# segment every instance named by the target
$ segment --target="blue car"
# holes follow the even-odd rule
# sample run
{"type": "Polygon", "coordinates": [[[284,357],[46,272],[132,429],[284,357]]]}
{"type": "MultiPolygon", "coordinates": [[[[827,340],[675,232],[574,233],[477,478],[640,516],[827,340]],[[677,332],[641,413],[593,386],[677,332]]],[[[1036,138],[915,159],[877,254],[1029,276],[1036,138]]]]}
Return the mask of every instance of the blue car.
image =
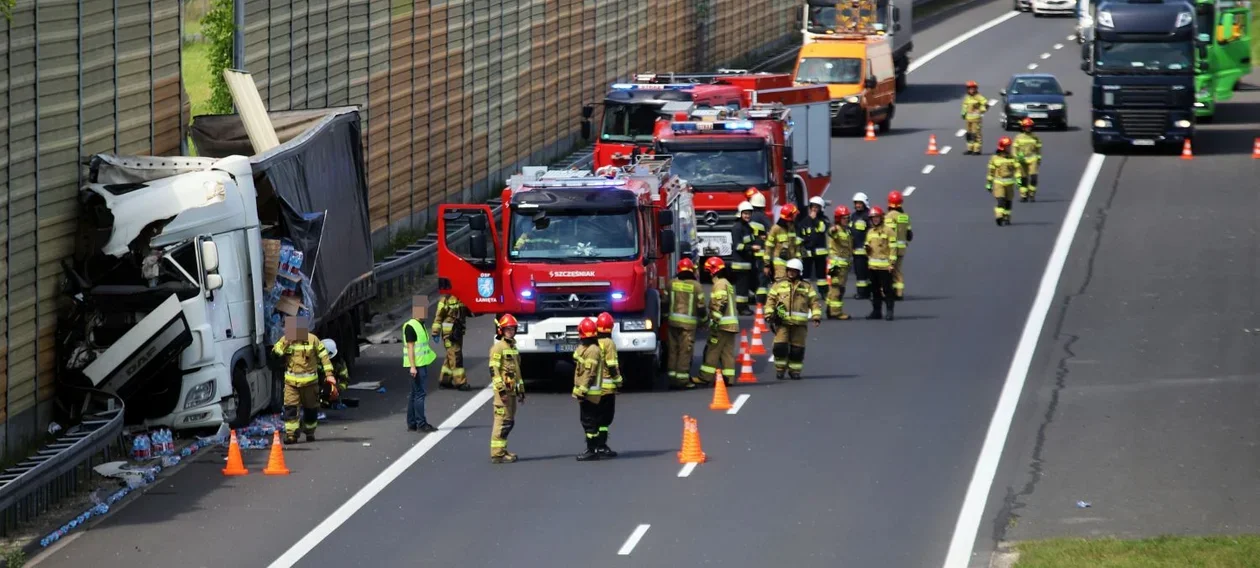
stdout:
{"type": "Polygon", "coordinates": [[[1001,121],[1002,127],[1006,130],[1017,130],[1021,121],[1025,118],[1031,118],[1036,126],[1045,126],[1064,131],[1067,127],[1067,108],[1066,97],[1072,95],[1072,91],[1064,91],[1055,77],[1051,74],[1037,73],[1025,73],[1012,76],[1007,88],[999,91],[1003,99],[1001,121]]]}

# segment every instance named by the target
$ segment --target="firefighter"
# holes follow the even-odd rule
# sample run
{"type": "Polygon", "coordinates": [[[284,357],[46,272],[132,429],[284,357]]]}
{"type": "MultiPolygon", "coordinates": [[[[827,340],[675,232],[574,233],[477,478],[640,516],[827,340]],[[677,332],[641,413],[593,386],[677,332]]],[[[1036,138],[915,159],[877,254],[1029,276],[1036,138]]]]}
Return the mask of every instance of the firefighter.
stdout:
{"type": "Polygon", "coordinates": [[[696,385],[690,379],[690,373],[698,319],[704,310],[704,292],[695,275],[695,267],[692,259],[684,257],[678,263],[675,277],[670,288],[669,339],[667,365],[672,388],[692,388],[696,385]]]}
{"type": "Polygon", "coordinates": [[[612,338],[612,334],[615,321],[612,315],[607,312],[601,312],[595,321],[598,340],[604,367],[602,387],[602,396],[599,402],[598,451],[602,457],[616,457],[617,453],[611,450],[607,445],[609,430],[615,416],[615,403],[617,390],[621,388],[623,382],[619,367],[617,350],[615,342],[612,338]]]}
{"type": "Polygon", "coordinates": [[[864,192],[858,192],[853,197],[853,211],[850,221],[850,232],[854,254],[852,267],[855,278],[855,286],[856,290],[855,299],[861,300],[869,298],[869,278],[865,245],[865,236],[869,228],[869,198],[864,192]]]}
{"type": "Polygon", "coordinates": [[[604,357],[599,342],[596,322],[588,317],[580,321],[578,328],[580,344],[574,352],[575,369],[572,396],[579,401],[579,414],[580,422],[585,434],[586,450],[575,458],[579,461],[600,460],[600,438],[603,433],[600,426],[602,419],[602,401],[608,395],[603,391],[607,378],[604,357]]]}
{"type": "Polygon", "coordinates": [[[825,203],[822,197],[812,197],[809,201],[808,214],[798,220],[797,226],[801,241],[800,256],[805,267],[804,278],[818,287],[819,294],[824,297],[827,293],[827,260],[828,256],[827,237],[828,226],[823,210],[825,203]]]}
{"type": "Polygon", "coordinates": [[[470,386],[466,381],[462,350],[467,318],[472,313],[454,294],[444,294],[439,301],[431,332],[434,342],[440,337],[445,349],[445,358],[441,369],[439,388],[455,388],[462,391],[471,390],[470,386]]]}
{"type": "Polygon", "coordinates": [[[800,257],[800,239],[793,227],[798,211],[796,205],[788,203],[781,208],[778,222],[770,229],[767,239],[767,245],[769,249],[769,255],[772,260],[773,268],[773,280],[777,281],[785,277],[785,264],[788,259],[800,257]]]}
{"type": "Polygon", "coordinates": [[[826,298],[828,317],[834,319],[847,320],[851,317],[843,311],[843,307],[850,262],[853,252],[852,236],[850,232],[849,221],[850,212],[848,207],[841,205],[834,210],[834,223],[828,232],[828,272],[831,277],[826,298]]]}
{"type": "Polygon", "coordinates": [[[897,259],[896,238],[895,227],[883,223],[884,212],[876,206],[871,212],[872,227],[868,232],[865,244],[871,278],[871,301],[873,309],[866,319],[878,319],[882,317],[888,321],[894,320],[894,305],[895,295],[892,283],[892,274],[893,266],[897,259]],[[882,312],[885,306],[888,313],[882,312]]]}
{"type": "Polygon", "coordinates": [[[1034,132],[1034,121],[1030,118],[1026,118],[1021,121],[1022,132],[1013,139],[1013,149],[1016,158],[1024,169],[1020,190],[1020,202],[1035,201],[1035,197],[1038,178],[1039,163],[1041,158],[1042,142],[1034,132]]]}
{"type": "Polygon", "coordinates": [[[692,381],[700,385],[707,385],[713,382],[718,368],[722,371],[723,378],[728,385],[732,384],[735,376],[736,364],[734,352],[739,325],[733,300],[734,288],[724,277],[725,265],[719,257],[709,257],[703,267],[711,274],[712,282],[708,311],[709,338],[704,351],[699,378],[692,381]]]}
{"type": "Polygon", "coordinates": [[[798,259],[791,259],[786,264],[786,279],[776,282],[769,293],[766,309],[767,322],[774,327],[773,353],[777,379],[784,380],[786,371],[792,380],[800,380],[803,367],[808,330],[806,325],[811,319],[816,327],[821,324],[822,308],[820,298],[814,285],[801,279],[804,264],[798,259]]]}
{"type": "Polygon", "coordinates": [[[909,242],[913,240],[913,234],[909,216],[904,210],[902,192],[893,190],[888,195],[888,212],[884,220],[884,224],[889,226],[895,236],[896,260],[893,264],[892,273],[892,284],[895,295],[898,300],[904,298],[904,278],[902,268],[909,242]]]}
{"type": "Polygon", "coordinates": [[[1012,198],[1021,185],[1020,181],[1023,177],[1022,168],[1019,161],[1011,155],[1012,140],[1008,137],[1004,136],[997,141],[997,152],[991,158],[988,164],[985,189],[998,201],[994,209],[997,226],[1010,225],[1012,198]]]}
{"type": "Polygon", "coordinates": [[[737,209],[739,218],[732,231],[732,235],[734,246],[731,267],[736,293],[736,302],[739,313],[751,316],[750,295],[754,294],[760,275],[754,271],[756,256],[760,251],[755,234],[755,230],[750,224],[753,208],[749,202],[745,201],[740,203],[737,209]]]}
{"type": "Polygon", "coordinates": [[[320,403],[322,408],[334,408],[340,400],[339,393],[347,390],[350,378],[348,368],[344,360],[337,357],[338,351],[335,341],[331,339],[323,339],[322,342],[334,367],[335,384],[331,384],[325,381],[320,386],[320,403]]]}
{"type": "Polygon", "coordinates": [[[749,223],[754,231],[754,248],[757,252],[754,263],[754,271],[758,276],[756,291],[756,304],[764,305],[769,286],[773,275],[772,264],[769,259],[768,250],[766,241],[768,232],[772,224],[765,211],[766,205],[765,196],[755,188],[750,188],[746,192],[747,200],[754,207],[749,223]]]}
{"type": "Polygon", "coordinates": [[[318,416],[320,405],[320,397],[317,371],[323,371],[324,381],[330,385],[334,397],[337,391],[333,365],[329,354],[323,343],[313,334],[294,321],[295,325],[271,348],[274,354],[285,359],[283,403],[283,414],[286,444],[297,443],[299,432],[304,433],[308,442],[315,442],[315,431],[318,425],[318,416]]]}
{"type": "Polygon", "coordinates": [[[978,92],[978,84],[974,81],[968,81],[966,85],[967,93],[962,102],[961,116],[965,122],[967,149],[965,154],[974,155],[980,155],[982,148],[982,118],[988,109],[988,100],[978,92]]]}
{"type": "Polygon", "coordinates": [[[518,457],[507,450],[507,439],[514,426],[517,403],[525,403],[525,388],[520,372],[520,360],[514,337],[517,331],[518,321],[510,314],[505,314],[496,323],[496,342],[490,350],[489,361],[492,388],[494,392],[493,401],[494,416],[490,441],[491,463],[498,464],[515,462],[518,457]]]}

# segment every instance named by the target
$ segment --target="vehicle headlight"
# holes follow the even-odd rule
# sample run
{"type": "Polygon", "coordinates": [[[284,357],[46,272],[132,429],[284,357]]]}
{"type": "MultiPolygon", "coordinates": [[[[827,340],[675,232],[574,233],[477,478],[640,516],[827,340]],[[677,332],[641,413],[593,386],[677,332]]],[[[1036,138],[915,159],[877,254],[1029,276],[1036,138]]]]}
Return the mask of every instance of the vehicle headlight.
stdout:
{"type": "Polygon", "coordinates": [[[1192,125],[1191,121],[1182,119],[1175,122],[1175,126],[1179,128],[1188,128],[1192,125]]]}
{"type": "Polygon", "coordinates": [[[1051,110],[1061,110],[1063,109],[1065,105],[1056,103],[1052,103],[1047,106],[1051,110]]]}
{"type": "Polygon", "coordinates": [[[1112,126],[1111,121],[1106,119],[1098,119],[1093,122],[1094,127],[1101,128],[1107,128],[1112,126]]]}
{"type": "Polygon", "coordinates": [[[1022,111],[1026,110],[1026,104],[1020,103],[1009,103],[1009,109],[1017,111],[1022,111]]]}
{"type": "MultiPolygon", "coordinates": [[[[185,410],[193,408],[205,404],[214,399],[216,392],[216,384],[215,380],[209,380],[194,386],[188,392],[184,406],[185,410]]],[[[238,413],[243,411],[248,413],[251,409],[238,409],[238,413]]]]}
{"type": "Polygon", "coordinates": [[[650,331],[653,327],[651,319],[629,319],[620,321],[620,328],[623,332],[646,331],[650,331]]]}
{"type": "Polygon", "coordinates": [[[849,96],[842,99],[847,103],[849,103],[856,104],[860,102],[860,97],[858,96],[849,96]]]}

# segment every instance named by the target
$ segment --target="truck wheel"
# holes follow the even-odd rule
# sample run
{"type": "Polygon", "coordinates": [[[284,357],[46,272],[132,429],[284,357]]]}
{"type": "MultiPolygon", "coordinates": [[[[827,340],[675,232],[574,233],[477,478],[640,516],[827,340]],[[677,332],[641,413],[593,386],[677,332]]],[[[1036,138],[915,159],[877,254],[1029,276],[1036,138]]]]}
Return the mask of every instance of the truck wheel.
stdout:
{"type": "Polygon", "coordinates": [[[897,75],[895,85],[895,91],[898,93],[904,91],[907,86],[908,82],[906,73],[903,71],[897,75]]]}
{"type": "Polygon", "coordinates": [[[1094,153],[1106,155],[1108,153],[1109,147],[1108,145],[1097,140],[1092,140],[1092,149],[1094,153]]]}
{"type": "Polygon", "coordinates": [[[891,131],[892,123],[895,113],[895,105],[890,105],[885,118],[878,126],[880,133],[887,133],[891,131]]]}
{"type": "Polygon", "coordinates": [[[270,399],[270,403],[267,409],[268,413],[281,413],[283,410],[283,396],[284,386],[282,374],[271,370],[272,377],[270,389],[271,389],[270,399]]]}
{"type": "Polygon", "coordinates": [[[232,372],[232,383],[233,393],[236,398],[236,415],[229,423],[229,428],[238,429],[248,426],[252,418],[252,396],[246,376],[245,368],[241,365],[237,365],[232,372]]]}

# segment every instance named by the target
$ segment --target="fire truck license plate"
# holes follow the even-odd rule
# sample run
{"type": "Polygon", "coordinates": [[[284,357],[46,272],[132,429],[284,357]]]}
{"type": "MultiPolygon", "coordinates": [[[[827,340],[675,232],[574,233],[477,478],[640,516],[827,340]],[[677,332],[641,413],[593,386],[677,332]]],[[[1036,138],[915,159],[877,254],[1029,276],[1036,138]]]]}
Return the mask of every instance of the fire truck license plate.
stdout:
{"type": "Polygon", "coordinates": [[[578,344],[577,342],[557,342],[553,344],[556,352],[560,353],[567,352],[574,352],[578,344]]]}
{"type": "Polygon", "coordinates": [[[698,245],[697,248],[702,255],[707,255],[716,253],[719,256],[728,256],[732,254],[732,236],[728,233],[715,233],[697,232],[698,245]]]}

